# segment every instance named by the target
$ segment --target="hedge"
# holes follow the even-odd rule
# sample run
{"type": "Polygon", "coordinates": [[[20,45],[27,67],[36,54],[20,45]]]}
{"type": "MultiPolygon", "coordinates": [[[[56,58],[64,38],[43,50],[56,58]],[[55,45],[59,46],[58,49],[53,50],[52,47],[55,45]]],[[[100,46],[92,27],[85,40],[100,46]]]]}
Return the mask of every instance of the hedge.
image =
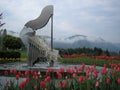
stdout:
{"type": "Polygon", "coordinates": [[[20,52],[14,51],[0,51],[0,58],[4,58],[5,60],[5,58],[9,59],[10,58],[14,58],[15,59],[20,58],[21,54],[20,52]]]}

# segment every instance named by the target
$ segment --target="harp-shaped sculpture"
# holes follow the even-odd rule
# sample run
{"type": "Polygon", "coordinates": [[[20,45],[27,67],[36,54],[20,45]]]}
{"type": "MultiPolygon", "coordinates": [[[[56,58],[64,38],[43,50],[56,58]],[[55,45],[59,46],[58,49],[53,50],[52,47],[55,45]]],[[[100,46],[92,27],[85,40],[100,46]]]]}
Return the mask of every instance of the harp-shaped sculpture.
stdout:
{"type": "Polygon", "coordinates": [[[28,56],[28,64],[29,66],[33,66],[37,61],[45,62],[49,60],[57,60],[58,52],[58,51],[53,49],[53,6],[51,5],[49,5],[45,7],[42,11],[40,16],[34,20],[32,20],[26,23],[24,27],[20,33],[20,36],[23,42],[27,48],[28,56]],[[42,28],[47,24],[50,19],[51,17],[51,48],[39,37],[35,35],[36,31],[37,30],[42,28]]]}

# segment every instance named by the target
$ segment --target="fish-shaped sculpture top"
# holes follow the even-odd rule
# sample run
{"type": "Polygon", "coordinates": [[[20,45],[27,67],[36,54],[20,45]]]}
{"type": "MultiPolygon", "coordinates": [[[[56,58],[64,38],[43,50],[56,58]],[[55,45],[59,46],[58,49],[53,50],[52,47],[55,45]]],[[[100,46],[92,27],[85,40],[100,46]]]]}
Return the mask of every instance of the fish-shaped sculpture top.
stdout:
{"type": "Polygon", "coordinates": [[[44,8],[43,9],[40,16],[34,20],[32,20],[26,23],[25,26],[33,29],[34,30],[40,29],[41,28],[45,26],[49,20],[50,18],[53,14],[53,6],[51,5],[49,5],[44,8]]]}
{"type": "Polygon", "coordinates": [[[48,22],[49,20],[53,15],[53,5],[49,5],[44,8],[43,9],[40,16],[37,18],[26,23],[24,27],[20,33],[20,36],[22,40],[26,47],[28,45],[26,45],[28,41],[27,42],[28,37],[31,37],[35,35],[35,31],[38,29],[40,29],[44,27],[48,22]]]}

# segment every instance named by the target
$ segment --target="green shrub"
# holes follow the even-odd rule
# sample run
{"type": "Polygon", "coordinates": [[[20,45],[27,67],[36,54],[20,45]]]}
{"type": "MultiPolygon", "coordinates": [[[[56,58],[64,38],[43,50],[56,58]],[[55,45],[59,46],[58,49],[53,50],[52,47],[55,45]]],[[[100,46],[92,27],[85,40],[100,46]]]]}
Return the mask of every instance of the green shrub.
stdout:
{"type": "Polygon", "coordinates": [[[15,59],[20,58],[21,55],[20,52],[14,51],[0,51],[0,58],[6,59],[7,57],[7,59],[14,58],[15,59]]]}

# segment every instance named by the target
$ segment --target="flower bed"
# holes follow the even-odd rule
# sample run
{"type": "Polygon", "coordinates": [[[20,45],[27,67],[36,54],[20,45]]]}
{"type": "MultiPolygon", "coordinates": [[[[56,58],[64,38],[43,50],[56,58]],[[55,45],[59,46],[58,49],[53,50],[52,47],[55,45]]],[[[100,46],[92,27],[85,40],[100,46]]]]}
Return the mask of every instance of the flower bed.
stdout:
{"type": "Polygon", "coordinates": [[[39,71],[27,71],[23,72],[15,70],[5,71],[4,72],[4,76],[6,76],[6,85],[4,86],[4,90],[120,90],[120,64],[110,64],[110,67],[112,68],[106,68],[108,67],[104,64],[103,68],[99,71],[99,69],[98,71],[96,65],[90,66],[85,66],[85,64],[82,64],[80,67],[76,66],[75,65],[73,69],[68,67],[69,68],[63,69],[65,68],[60,68],[60,69],[56,71],[53,69],[48,69],[45,74],[43,74],[39,71]],[[17,84],[14,83],[15,81],[8,80],[7,77],[8,76],[15,76],[15,78],[17,82],[17,84]],[[20,78],[21,78],[23,77],[26,79],[23,81],[19,82],[20,78]],[[55,78],[54,72],[57,76],[57,78],[55,78]],[[101,76],[99,76],[99,73],[101,73],[101,76]],[[81,74],[81,73],[85,73],[86,74],[81,74]],[[66,73],[66,74],[64,73],[65,71],[66,73]]]}

